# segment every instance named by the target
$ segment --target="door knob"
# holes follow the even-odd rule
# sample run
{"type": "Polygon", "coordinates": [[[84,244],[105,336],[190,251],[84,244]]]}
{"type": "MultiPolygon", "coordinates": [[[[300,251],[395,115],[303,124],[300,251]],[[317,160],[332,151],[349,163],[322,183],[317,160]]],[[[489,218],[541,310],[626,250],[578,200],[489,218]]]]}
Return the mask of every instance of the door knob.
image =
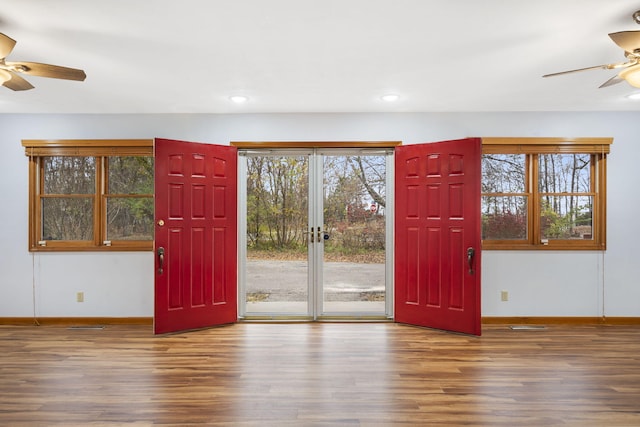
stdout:
{"type": "Polygon", "coordinates": [[[158,262],[159,265],[158,270],[158,274],[163,274],[163,270],[164,260],[165,250],[163,247],[159,247],[157,250],[158,262]]]}
{"type": "Polygon", "coordinates": [[[472,246],[467,249],[467,262],[469,270],[469,274],[474,274],[473,263],[475,254],[475,250],[472,246]]]}

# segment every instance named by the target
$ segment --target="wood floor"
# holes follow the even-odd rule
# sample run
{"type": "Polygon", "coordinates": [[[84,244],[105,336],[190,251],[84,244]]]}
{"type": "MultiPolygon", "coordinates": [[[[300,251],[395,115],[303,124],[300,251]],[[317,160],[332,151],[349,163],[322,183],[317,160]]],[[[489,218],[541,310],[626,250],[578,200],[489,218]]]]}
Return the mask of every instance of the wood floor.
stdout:
{"type": "Polygon", "coordinates": [[[304,323],[282,324],[241,323],[231,326],[158,337],[153,336],[150,326],[113,325],[100,330],[74,329],[58,326],[0,326],[0,426],[58,426],[127,425],[331,426],[460,425],[497,426],[640,426],[640,326],[550,326],[545,330],[512,330],[507,326],[485,325],[482,337],[471,337],[389,323],[304,323]]]}

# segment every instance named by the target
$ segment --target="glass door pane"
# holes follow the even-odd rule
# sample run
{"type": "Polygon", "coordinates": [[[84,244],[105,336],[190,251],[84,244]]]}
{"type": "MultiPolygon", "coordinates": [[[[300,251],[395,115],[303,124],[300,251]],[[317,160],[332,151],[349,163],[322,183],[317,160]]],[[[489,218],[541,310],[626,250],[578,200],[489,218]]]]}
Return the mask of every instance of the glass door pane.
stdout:
{"type": "Polygon", "coordinates": [[[362,315],[384,315],[386,311],[386,235],[387,231],[386,218],[386,154],[365,155],[360,153],[352,155],[325,155],[323,159],[322,196],[322,212],[323,234],[321,280],[322,308],[321,315],[357,316],[362,315]]]}
{"type": "Polygon", "coordinates": [[[273,315],[284,316],[311,316],[309,266],[309,155],[246,155],[246,263],[244,271],[244,313],[248,316],[273,315]]]}

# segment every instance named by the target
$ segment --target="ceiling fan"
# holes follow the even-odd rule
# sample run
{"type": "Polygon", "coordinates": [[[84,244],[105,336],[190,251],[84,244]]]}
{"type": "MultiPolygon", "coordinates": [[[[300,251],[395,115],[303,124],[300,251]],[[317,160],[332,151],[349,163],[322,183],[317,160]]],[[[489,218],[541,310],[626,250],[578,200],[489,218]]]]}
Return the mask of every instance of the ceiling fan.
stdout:
{"type": "Polygon", "coordinates": [[[625,80],[632,86],[640,88],[640,31],[624,31],[609,34],[609,37],[620,47],[625,51],[626,62],[600,65],[560,72],[545,75],[542,77],[549,77],[595,69],[622,69],[619,73],[600,85],[599,88],[610,86],[621,82],[625,80]]]}
{"type": "Polygon", "coordinates": [[[86,75],[83,70],[33,62],[10,62],[5,60],[7,56],[11,53],[16,43],[16,41],[0,32],[0,81],[4,86],[15,91],[29,90],[35,87],[19,75],[23,74],[44,77],[80,81],[85,81],[86,75]]]}

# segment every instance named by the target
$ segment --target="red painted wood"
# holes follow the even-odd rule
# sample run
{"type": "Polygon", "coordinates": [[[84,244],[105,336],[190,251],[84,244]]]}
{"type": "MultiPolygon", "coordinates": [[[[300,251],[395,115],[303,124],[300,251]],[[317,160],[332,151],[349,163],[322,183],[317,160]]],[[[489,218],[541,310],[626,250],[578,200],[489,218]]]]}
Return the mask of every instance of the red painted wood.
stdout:
{"type": "Polygon", "coordinates": [[[481,335],[481,300],[480,296],[481,238],[480,194],[481,172],[481,139],[473,138],[460,140],[402,146],[395,149],[395,318],[397,322],[477,335],[481,335]],[[473,273],[469,272],[467,261],[467,250],[474,247],[473,273]]]}
{"type": "Polygon", "coordinates": [[[237,320],[237,151],[235,147],[155,139],[155,251],[155,290],[154,331],[158,334],[232,323],[237,320]],[[164,267],[160,275],[158,248],[164,248],[164,267]]]}

